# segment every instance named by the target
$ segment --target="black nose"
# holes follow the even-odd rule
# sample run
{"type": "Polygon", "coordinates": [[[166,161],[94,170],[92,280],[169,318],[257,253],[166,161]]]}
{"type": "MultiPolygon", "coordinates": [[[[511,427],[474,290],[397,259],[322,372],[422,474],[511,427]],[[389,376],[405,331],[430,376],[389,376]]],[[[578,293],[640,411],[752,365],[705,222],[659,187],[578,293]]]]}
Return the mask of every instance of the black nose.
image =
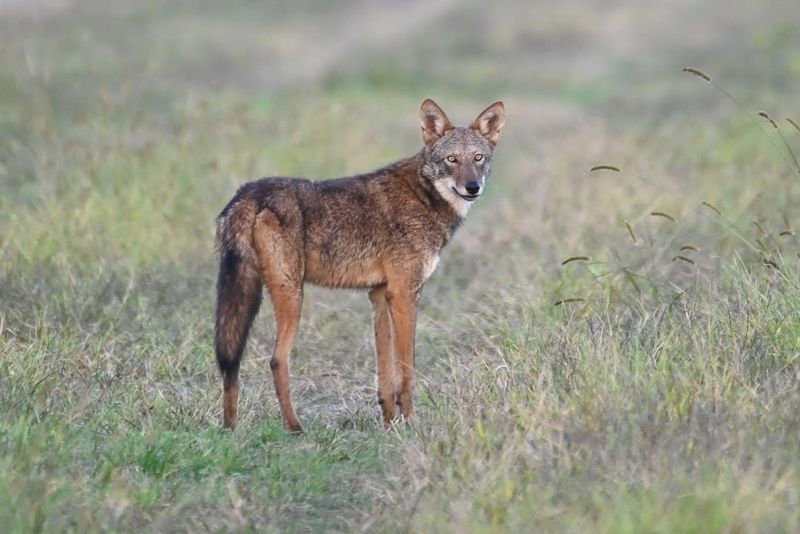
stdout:
{"type": "Polygon", "coordinates": [[[466,190],[469,195],[475,195],[479,193],[481,188],[480,182],[476,181],[469,181],[471,182],[467,182],[465,186],[466,190]]]}

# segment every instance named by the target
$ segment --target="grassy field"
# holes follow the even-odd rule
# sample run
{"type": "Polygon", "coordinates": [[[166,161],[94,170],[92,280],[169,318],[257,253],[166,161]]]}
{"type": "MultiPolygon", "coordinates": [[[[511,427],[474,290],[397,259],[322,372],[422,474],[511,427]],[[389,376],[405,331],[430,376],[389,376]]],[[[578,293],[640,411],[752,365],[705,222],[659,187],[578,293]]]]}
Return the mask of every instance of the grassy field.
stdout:
{"type": "Polygon", "coordinates": [[[267,3],[43,1],[0,1],[0,383],[0,523],[5,531],[307,531],[800,532],[800,244],[794,230],[800,225],[800,131],[785,118],[800,122],[800,8],[791,0],[732,7],[721,0],[666,3],[428,2],[267,3]],[[369,303],[365,294],[309,287],[292,367],[294,401],[307,433],[291,437],[281,428],[268,363],[274,334],[270,309],[263,309],[245,355],[239,429],[221,432],[221,388],[212,347],[215,275],[214,218],[241,182],[266,175],[302,175],[321,178],[363,172],[413,153],[421,146],[416,111],[425,97],[434,97],[454,119],[464,124],[493,100],[504,99],[510,113],[487,192],[443,254],[441,266],[424,289],[417,338],[417,421],[384,433],[376,403],[369,303]],[[681,71],[686,64],[704,70],[718,86],[681,71]],[[780,129],[756,113],[767,110],[780,129]],[[589,172],[597,164],[621,168],[589,172]]]}

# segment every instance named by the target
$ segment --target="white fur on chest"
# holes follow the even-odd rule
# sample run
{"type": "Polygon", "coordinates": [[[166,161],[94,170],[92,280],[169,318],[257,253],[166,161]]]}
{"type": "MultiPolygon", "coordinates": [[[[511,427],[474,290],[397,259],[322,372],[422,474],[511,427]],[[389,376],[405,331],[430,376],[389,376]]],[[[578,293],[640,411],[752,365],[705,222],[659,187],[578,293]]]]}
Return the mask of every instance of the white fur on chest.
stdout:
{"type": "Polygon", "coordinates": [[[436,269],[439,263],[440,259],[439,255],[437,254],[432,256],[424,263],[423,268],[423,280],[427,280],[433,273],[436,269]]]}

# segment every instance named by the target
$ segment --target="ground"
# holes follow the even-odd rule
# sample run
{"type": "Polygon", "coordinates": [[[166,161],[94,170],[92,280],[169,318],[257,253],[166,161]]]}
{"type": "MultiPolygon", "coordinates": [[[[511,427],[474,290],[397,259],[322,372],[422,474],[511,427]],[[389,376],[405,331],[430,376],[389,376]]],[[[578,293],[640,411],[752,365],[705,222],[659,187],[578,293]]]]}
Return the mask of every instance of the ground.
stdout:
{"type": "Polygon", "coordinates": [[[369,2],[325,3],[188,2],[8,1],[0,2],[0,438],[0,521],[9,531],[132,530],[696,532],[800,531],[800,269],[796,231],[800,194],[800,99],[800,7],[791,0],[731,5],[720,0],[667,2],[369,2]],[[212,347],[215,275],[214,218],[243,181],[271,174],[325,178],[363,172],[412,154],[421,146],[416,111],[426,97],[433,97],[457,123],[466,123],[497,98],[505,101],[510,115],[495,158],[495,174],[423,291],[417,341],[417,421],[383,432],[375,392],[369,304],[366,294],[309,288],[291,370],[295,404],[307,433],[294,437],[281,429],[268,364],[274,333],[270,309],[263,309],[245,355],[239,429],[221,431],[221,387],[212,347]],[[681,69],[687,65],[712,76],[712,83],[681,69]]]}

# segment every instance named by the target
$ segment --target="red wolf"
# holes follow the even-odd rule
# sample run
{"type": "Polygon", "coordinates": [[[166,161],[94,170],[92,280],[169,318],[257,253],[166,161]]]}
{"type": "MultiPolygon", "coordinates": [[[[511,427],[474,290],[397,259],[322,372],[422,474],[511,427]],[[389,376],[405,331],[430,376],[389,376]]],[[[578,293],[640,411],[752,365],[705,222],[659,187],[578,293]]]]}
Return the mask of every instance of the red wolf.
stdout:
{"type": "Polygon", "coordinates": [[[224,428],[236,427],[240,362],[249,332],[260,305],[265,285],[275,310],[276,342],[270,365],[284,425],[291,431],[302,431],[289,395],[289,357],[301,315],[304,281],[331,288],[367,288],[372,305],[377,363],[378,398],[386,428],[395,420],[397,405],[402,418],[413,418],[412,392],[416,314],[420,290],[437,266],[440,252],[483,191],[491,170],[491,158],[507,116],[503,102],[496,102],[483,111],[469,126],[453,126],[441,108],[428,98],[419,109],[424,147],[415,155],[368,174],[318,182],[296,178],[266,178],[243,185],[219,215],[217,222],[217,244],[220,256],[215,335],[217,361],[223,377],[224,428]]]}

